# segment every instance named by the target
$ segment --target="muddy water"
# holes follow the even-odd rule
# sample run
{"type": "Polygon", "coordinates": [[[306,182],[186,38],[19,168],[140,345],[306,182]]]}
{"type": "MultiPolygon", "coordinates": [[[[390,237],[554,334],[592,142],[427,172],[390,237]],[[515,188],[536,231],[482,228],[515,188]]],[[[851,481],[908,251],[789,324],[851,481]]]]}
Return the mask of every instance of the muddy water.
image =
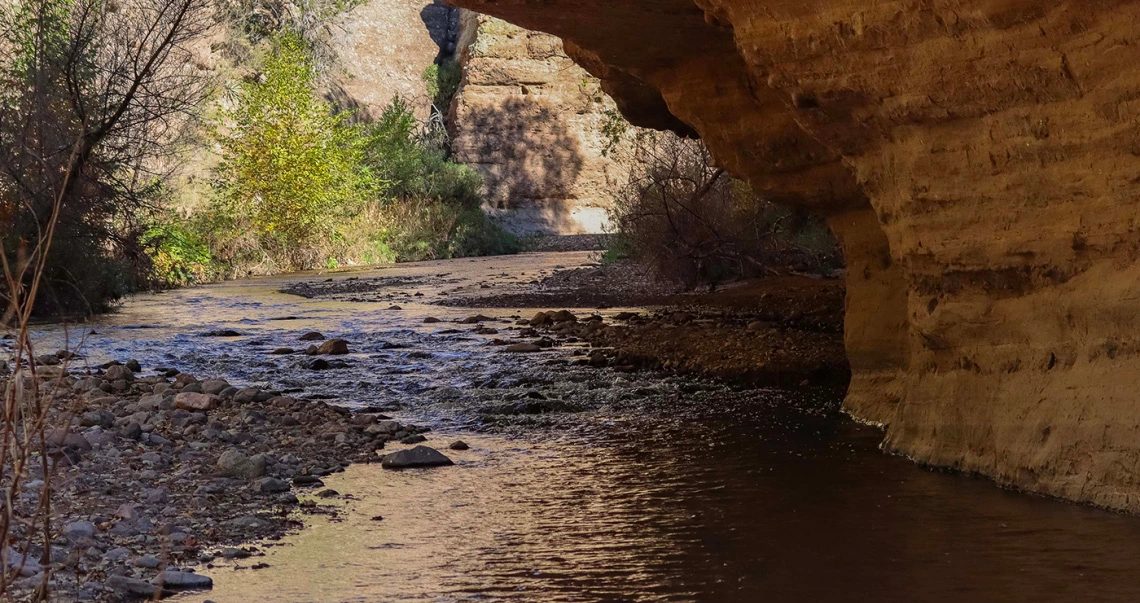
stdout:
{"type": "MultiPolygon", "coordinates": [[[[460,437],[472,445],[467,452],[448,452],[458,463],[452,467],[401,473],[358,465],[325,481],[344,495],[338,517],[308,517],[309,528],[276,543],[260,544],[266,555],[206,570],[215,580],[214,592],[180,596],[185,602],[562,601],[1140,601],[1140,519],[997,489],[987,481],[926,470],[878,451],[879,432],[853,424],[838,411],[838,392],[826,390],[735,389],[707,382],[570,367],[562,362],[574,348],[523,358],[501,354],[468,326],[422,323],[427,314],[449,321],[474,312],[424,305],[425,301],[492,283],[518,282],[585,259],[583,254],[531,256],[417,265],[355,275],[381,288],[350,300],[317,301],[275,292],[291,279],[254,280],[137,298],[116,315],[69,336],[85,343],[90,361],[131,356],[202,374],[220,374],[346,405],[381,404],[398,417],[434,425],[430,443],[439,446],[460,437]],[[325,371],[304,370],[301,357],[266,355],[309,329],[347,338],[354,351],[343,367],[325,371]],[[504,404],[557,401],[564,411],[533,415],[502,414],[504,404]],[[235,328],[242,336],[211,339],[200,334],[218,328],[235,328]]],[[[481,313],[504,319],[525,312],[506,309],[481,313]]],[[[45,333],[45,347],[63,340],[57,328],[45,333]]]]}

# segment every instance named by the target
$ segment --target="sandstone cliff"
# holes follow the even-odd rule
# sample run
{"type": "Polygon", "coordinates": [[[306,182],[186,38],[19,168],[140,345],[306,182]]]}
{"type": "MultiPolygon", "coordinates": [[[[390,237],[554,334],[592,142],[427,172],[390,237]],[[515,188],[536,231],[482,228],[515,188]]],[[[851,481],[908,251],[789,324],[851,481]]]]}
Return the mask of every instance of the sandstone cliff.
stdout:
{"type": "Polygon", "coordinates": [[[332,71],[329,94],[343,106],[352,107],[377,115],[397,93],[411,101],[421,119],[426,118],[430,102],[423,77],[425,68],[454,54],[459,11],[435,0],[368,0],[337,16],[331,26],[330,46],[336,58],[332,71]]]}
{"type": "Polygon", "coordinates": [[[560,39],[550,35],[526,30],[499,20],[465,11],[461,19],[458,57],[463,66],[463,79],[451,109],[450,126],[455,160],[472,166],[485,177],[487,199],[484,209],[510,230],[519,233],[539,232],[559,234],[602,233],[612,190],[626,170],[604,155],[603,124],[616,105],[601,91],[598,80],[574,63],[565,53],[560,39]]]}
{"type": "Polygon", "coordinates": [[[844,246],[849,268],[846,342],[854,374],[846,406],[855,416],[887,425],[886,447],[920,461],[980,473],[1006,484],[1119,509],[1140,511],[1140,173],[1140,2],[1132,0],[771,0],[545,0],[455,0],[457,4],[562,37],[571,57],[599,78],[631,120],[646,126],[696,130],[726,167],[775,199],[826,213],[844,246]]]}

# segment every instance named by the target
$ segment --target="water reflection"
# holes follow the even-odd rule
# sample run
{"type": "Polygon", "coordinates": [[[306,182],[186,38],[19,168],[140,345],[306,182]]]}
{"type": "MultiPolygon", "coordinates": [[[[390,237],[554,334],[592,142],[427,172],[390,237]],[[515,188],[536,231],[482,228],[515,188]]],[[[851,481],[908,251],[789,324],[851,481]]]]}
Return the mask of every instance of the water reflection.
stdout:
{"type": "Polygon", "coordinates": [[[544,432],[513,438],[464,434],[473,450],[453,453],[456,467],[412,472],[394,472],[358,465],[327,484],[359,499],[347,502],[340,523],[321,519],[258,559],[272,566],[262,570],[217,568],[213,593],[188,597],[185,601],[536,601],[1134,601],[1140,594],[1140,523],[1129,517],[997,489],[987,482],[925,470],[875,451],[878,434],[849,423],[837,414],[804,417],[772,410],[785,392],[752,392],[771,399],[755,405],[733,399],[734,415],[683,408],[684,420],[670,421],[664,408],[623,417],[603,412],[579,418],[593,426],[567,435],[544,432]]]}

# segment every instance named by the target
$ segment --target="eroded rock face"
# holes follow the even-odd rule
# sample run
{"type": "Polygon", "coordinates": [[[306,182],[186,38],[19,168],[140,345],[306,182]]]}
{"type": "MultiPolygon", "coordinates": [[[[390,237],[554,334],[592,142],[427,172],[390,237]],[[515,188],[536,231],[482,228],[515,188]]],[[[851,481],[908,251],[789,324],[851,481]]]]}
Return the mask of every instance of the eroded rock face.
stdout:
{"type": "Polygon", "coordinates": [[[845,248],[849,266],[847,344],[854,375],[846,406],[856,416],[888,425],[887,447],[924,462],[983,473],[1005,484],[1121,509],[1140,511],[1140,262],[1140,180],[1140,104],[1140,2],[1119,0],[904,0],[870,3],[860,0],[662,0],[651,3],[628,0],[455,0],[458,4],[562,37],[569,55],[598,77],[635,124],[696,130],[724,166],[776,200],[825,212],[845,248]]]}
{"type": "Polygon", "coordinates": [[[515,233],[579,234],[604,232],[612,191],[626,171],[607,155],[603,126],[616,108],[613,101],[602,92],[599,81],[573,62],[564,51],[561,40],[548,34],[526,30],[497,19],[464,11],[460,18],[459,56],[465,75],[452,107],[450,125],[454,158],[482,173],[486,187],[485,210],[515,233]]]}

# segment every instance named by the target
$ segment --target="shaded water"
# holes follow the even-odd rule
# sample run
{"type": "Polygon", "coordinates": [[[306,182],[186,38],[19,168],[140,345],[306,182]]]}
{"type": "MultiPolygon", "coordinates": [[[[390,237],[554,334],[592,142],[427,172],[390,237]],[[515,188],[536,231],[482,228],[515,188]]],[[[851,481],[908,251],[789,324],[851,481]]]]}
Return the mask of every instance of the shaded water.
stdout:
{"type": "MultiPolygon", "coordinates": [[[[325,482],[349,496],[338,519],[315,516],[305,530],[263,547],[267,555],[244,561],[269,563],[267,570],[214,567],[215,591],[182,596],[179,601],[527,601],[1140,601],[1140,519],[997,489],[988,481],[926,470],[878,451],[879,431],[856,425],[838,412],[838,393],[826,390],[740,389],[678,378],[569,367],[558,362],[573,349],[522,358],[500,354],[466,326],[421,324],[427,314],[450,320],[475,312],[423,306],[417,301],[499,277],[505,281],[582,260],[582,255],[546,255],[408,266],[359,276],[390,279],[390,292],[402,310],[388,310],[388,298],[375,302],[317,301],[275,293],[283,278],[241,282],[136,299],[87,335],[91,358],[136,356],[194,372],[300,390],[294,395],[397,407],[397,417],[434,425],[429,444],[441,447],[458,436],[473,445],[470,451],[451,452],[457,466],[401,473],[357,465],[325,482]],[[317,372],[298,368],[303,358],[265,355],[308,329],[348,338],[355,352],[343,368],[317,372]],[[506,400],[562,400],[579,412],[504,417],[484,411],[506,400]],[[236,328],[244,336],[227,340],[198,336],[219,327],[236,328]]],[[[521,311],[480,312],[505,317],[521,311]]],[[[44,335],[60,342],[59,330],[44,335]]]]}

